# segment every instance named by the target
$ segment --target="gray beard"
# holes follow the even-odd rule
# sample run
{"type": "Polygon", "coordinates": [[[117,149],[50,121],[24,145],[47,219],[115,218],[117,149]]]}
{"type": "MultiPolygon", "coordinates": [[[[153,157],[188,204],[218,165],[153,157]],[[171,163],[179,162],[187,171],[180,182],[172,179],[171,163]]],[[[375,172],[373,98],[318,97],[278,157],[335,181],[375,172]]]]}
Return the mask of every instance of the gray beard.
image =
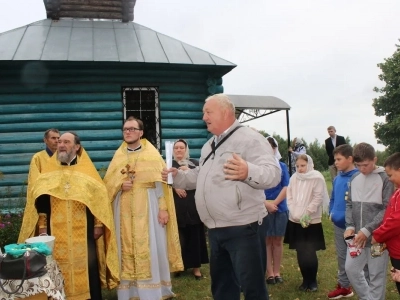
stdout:
{"type": "Polygon", "coordinates": [[[64,163],[68,163],[67,164],[71,161],[72,157],[72,151],[71,153],[61,152],[63,153],[58,153],[57,158],[60,162],[64,163]]]}

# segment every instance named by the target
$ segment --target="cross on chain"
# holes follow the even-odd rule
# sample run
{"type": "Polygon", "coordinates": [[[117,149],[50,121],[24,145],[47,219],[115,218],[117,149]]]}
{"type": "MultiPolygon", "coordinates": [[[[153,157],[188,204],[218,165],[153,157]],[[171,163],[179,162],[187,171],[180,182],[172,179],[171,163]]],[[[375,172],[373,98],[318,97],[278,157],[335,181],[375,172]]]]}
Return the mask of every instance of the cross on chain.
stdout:
{"type": "Polygon", "coordinates": [[[131,166],[128,164],[127,164],[124,169],[121,170],[121,174],[127,174],[128,178],[133,182],[135,171],[132,169],[131,171],[131,166]]]}

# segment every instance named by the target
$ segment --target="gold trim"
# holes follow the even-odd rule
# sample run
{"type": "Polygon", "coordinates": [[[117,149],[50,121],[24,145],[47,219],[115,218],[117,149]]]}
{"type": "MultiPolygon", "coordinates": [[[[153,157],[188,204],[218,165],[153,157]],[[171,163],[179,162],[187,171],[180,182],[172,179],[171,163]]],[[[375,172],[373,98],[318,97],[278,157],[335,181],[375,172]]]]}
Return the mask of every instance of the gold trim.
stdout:
{"type": "MultiPolygon", "coordinates": [[[[161,300],[162,298],[162,300],[175,298],[176,296],[177,295],[172,293],[171,295],[162,296],[161,300]]],[[[140,298],[138,297],[133,297],[129,298],[129,300],[140,300],[140,298]]]]}
{"type": "Polygon", "coordinates": [[[139,283],[136,281],[132,281],[128,284],[120,284],[118,287],[118,289],[129,289],[133,287],[140,289],[157,289],[162,287],[160,286],[172,286],[172,283],[169,281],[162,281],[159,283],[139,283]]]}

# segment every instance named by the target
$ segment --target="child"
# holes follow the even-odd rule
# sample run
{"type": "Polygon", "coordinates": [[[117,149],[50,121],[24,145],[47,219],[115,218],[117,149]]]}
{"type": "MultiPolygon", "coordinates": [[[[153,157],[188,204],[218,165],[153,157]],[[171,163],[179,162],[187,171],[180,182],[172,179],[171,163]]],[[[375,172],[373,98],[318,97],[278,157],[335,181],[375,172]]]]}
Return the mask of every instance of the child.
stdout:
{"type": "Polygon", "coordinates": [[[290,179],[287,191],[287,201],[289,209],[289,220],[284,240],[284,243],[289,243],[289,249],[295,249],[297,252],[297,258],[301,273],[303,277],[303,281],[298,290],[316,292],[318,288],[316,279],[318,268],[318,261],[316,251],[321,250],[326,250],[323,231],[321,220],[322,214],[322,204],[325,198],[329,198],[324,178],[321,173],[313,169],[314,166],[311,157],[305,154],[302,154],[297,157],[296,164],[296,172],[290,179]]]}
{"type": "Polygon", "coordinates": [[[267,279],[266,281],[268,284],[283,283],[283,280],[280,274],[280,268],[283,252],[283,239],[285,234],[288,217],[288,210],[286,198],[286,193],[289,182],[289,173],[286,164],[280,161],[281,156],[278,149],[278,142],[272,137],[267,137],[267,139],[274,151],[276,159],[280,166],[281,170],[281,181],[276,187],[265,190],[265,197],[266,195],[265,205],[269,213],[265,219],[267,230],[265,239],[267,250],[267,279]]]}
{"type": "Polygon", "coordinates": [[[345,270],[352,286],[361,300],[373,299],[375,300],[385,300],[386,282],[386,273],[388,261],[388,255],[386,250],[380,257],[371,257],[371,233],[381,224],[387,204],[393,191],[393,186],[389,181],[383,167],[376,166],[377,159],[375,155],[375,151],[373,147],[366,143],[360,143],[354,147],[353,154],[354,161],[359,172],[354,175],[350,181],[348,201],[346,203],[346,230],[343,237],[355,235],[354,242],[356,247],[362,250],[358,256],[351,257],[349,249],[347,252],[345,270]],[[369,270],[369,284],[366,280],[363,269],[366,264],[369,270]]]}
{"type": "MultiPolygon", "coordinates": [[[[381,224],[373,233],[372,243],[386,243],[392,265],[394,269],[392,269],[392,277],[396,282],[396,286],[400,295],[399,271],[400,267],[400,191],[398,188],[391,198],[381,224]]],[[[390,181],[398,187],[400,186],[400,153],[398,152],[388,157],[384,164],[385,169],[390,181]]]]}
{"type": "Polygon", "coordinates": [[[333,186],[331,198],[329,206],[329,212],[330,218],[334,224],[334,234],[338,265],[338,280],[336,289],[328,293],[328,299],[338,299],[342,297],[350,297],[354,295],[351,288],[349,280],[345,271],[345,265],[347,249],[347,245],[343,238],[346,226],[345,225],[346,201],[348,197],[348,185],[351,178],[358,170],[355,168],[353,160],[353,149],[348,143],[337,147],[333,150],[334,164],[339,172],[333,182],[333,186]]]}

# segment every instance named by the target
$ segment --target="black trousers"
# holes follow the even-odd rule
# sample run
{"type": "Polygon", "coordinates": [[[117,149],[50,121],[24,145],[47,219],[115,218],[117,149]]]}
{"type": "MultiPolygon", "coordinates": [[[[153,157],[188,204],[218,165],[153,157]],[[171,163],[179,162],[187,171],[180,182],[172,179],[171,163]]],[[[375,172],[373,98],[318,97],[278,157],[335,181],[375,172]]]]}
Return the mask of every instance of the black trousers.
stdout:
{"type": "MultiPolygon", "coordinates": [[[[400,270],[400,259],[397,259],[390,257],[391,263],[394,268],[398,270],[400,270]]],[[[400,294],[400,282],[395,282],[396,284],[397,289],[399,294],[400,294]]]]}
{"type": "Polygon", "coordinates": [[[263,272],[264,276],[265,276],[267,268],[267,259],[266,240],[266,234],[268,229],[267,224],[267,220],[266,222],[267,216],[263,218],[263,222],[262,223],[259,227],[259,235],[261,247],[261,257],[263,272]]]}
{"type": "Polygon", "coordinates": [[[266,287],[265,278],[263,271],[261,255],[261,250],[258,221],[247,225],[209,229],[209,238],[211,255],[210,260],[211,288],[214,300],[240,300],[240,291],[242,290],[246,300],[268,300],[269,298],[266,287]]]}

